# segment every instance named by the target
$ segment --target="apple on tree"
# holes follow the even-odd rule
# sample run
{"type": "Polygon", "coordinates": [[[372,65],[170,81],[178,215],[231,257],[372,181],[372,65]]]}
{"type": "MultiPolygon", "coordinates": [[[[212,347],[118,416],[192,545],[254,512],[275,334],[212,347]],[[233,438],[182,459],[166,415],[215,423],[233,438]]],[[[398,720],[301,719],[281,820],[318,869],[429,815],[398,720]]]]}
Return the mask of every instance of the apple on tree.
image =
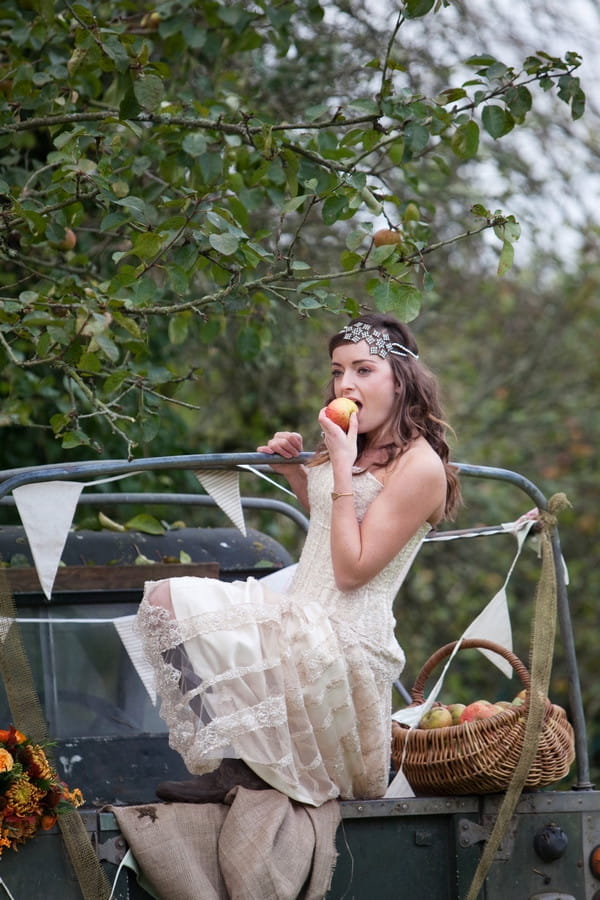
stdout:
{"type": "Polygon", "coordinates": [[[401,232],[391,229],[380,229],[373,234],[373,242],[376,247],[387,245],[402,243],[403,237],[401,232]]]}
{"type": "Polygon", "coordinates": [[[61,250],[66,251],[74,249],[77,243],[77,236],[73,229],[69,227],[65,227],[62,239],[55,245],[61,250]]]}

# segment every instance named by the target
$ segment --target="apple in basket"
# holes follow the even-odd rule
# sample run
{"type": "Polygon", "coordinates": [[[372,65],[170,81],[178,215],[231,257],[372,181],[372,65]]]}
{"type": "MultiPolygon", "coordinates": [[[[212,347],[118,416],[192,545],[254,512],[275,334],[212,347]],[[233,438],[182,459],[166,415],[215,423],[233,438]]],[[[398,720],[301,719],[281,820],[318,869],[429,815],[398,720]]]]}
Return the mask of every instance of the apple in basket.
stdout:
{"type": "Polygon", "coordinates": [[[512,703],[513,706],[520,706],[524,704],[526,700],[527,696],[527,690],[523,689],[513,698],[512,703]]]}
{"type": "Polygon", "coordinates": [[[356,403],[348,398],[336,398],[329,403],[325,410],[325,415],[332,421],[339,426],[346,432],[348,431],[350,418],[351,414],[358,412],[358,407],[356,403]]]}
{"type": "Polygon", "coordinates": [[[484,700],[477,700],[467,705],[461,714],[459,721],[462,724],[466,722],[474,721],[488,718],[498,713],[499,709],[493,705],[490,701],[484,700]]]}
{"type": "Polygon", "coordinates": [[[446,727],[453,724],[452,715],[448,709],[444,706],[434,706],[426,713],[421,718],[418,725],[419,729],[428,729],[446,727]]]}
{"type": "Polygon", "coordinates": [[[452,724],[455,725],[460,723],[460,718],[462,714],[466,707],[466,705],[462,703],[452,703],[447,706],[448,711],[451,713],[452,719],[452,724]]]}

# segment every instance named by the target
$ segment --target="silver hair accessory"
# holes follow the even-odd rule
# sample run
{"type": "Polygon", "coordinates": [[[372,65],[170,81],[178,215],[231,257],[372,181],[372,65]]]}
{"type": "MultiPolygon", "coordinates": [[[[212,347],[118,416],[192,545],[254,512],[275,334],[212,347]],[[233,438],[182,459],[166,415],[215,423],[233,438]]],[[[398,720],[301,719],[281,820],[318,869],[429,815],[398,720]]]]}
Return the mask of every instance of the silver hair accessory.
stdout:
{"type": "Polygon", "coordinates": [[[365,341],[369,346],[370,353],[379,356],[384,359],[391,353],[397,355],[419,359],[418,355],[401,343],[391,341],[388,331],[381,331],[366,322],[357,322],[346,326],[338,333],[344,340],[355,343],[365,341]]]}

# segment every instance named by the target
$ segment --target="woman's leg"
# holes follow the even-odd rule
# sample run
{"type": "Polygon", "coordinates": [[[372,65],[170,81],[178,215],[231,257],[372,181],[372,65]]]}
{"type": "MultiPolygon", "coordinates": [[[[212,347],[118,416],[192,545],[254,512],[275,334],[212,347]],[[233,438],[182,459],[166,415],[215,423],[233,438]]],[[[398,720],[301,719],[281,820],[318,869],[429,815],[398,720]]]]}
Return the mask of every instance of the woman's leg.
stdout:
{"type": "MultiPolygon", "coordinates": [[[[183,781],[164,781],[156,787],[156,795],[164,801],[196,803],[213,802],[222,802],[232,788],[239,785],[253,790],[268,789],[270,786],[251,770],[241,759],[228,758],[223,760],[217,769],[213,772],[183,781]]],[[[179,685],[182,694],[188,694],[200,686],[202,682],[193,667],[184,644],[178,645],[162,652],[164,662],[180,672],[179,685]]],[[[155,607],[164,609],[174,619],[175,613],[171,597],[170,580],[153,583],[146,591],[145,598],[148,603],[155,607]]],[[[196,694],[188,700],[189,705],[203,724],[209,724],[211,717],[200,695],[196,694]]]]}

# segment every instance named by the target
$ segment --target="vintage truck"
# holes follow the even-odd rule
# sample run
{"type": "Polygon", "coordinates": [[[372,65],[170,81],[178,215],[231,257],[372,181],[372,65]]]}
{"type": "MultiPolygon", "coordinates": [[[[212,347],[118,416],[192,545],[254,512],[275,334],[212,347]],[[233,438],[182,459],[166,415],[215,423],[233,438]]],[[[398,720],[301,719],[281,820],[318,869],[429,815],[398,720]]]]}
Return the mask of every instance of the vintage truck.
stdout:
{"type": "MultiPolygon", "coordinates": [[[[0,562],[16,605],[16,623],[51,736],[54,762],[61,777],[82,790],[86,801],[78,813],[115,898],[148,898],[130,869],[118,869],[128,848],[108,807],[156,802],[154,790],[158,781],[187,776],[181,758],[169,748],[164,726],[115,627],[115,621],[135,613],[149,564],[153,564],[153,578],[182,572],[209,575],[229,580],[274,573],[293,562],[292,554],[263,530],[223,526],[215,518],[216,500],[190,483],[194,471],[235,472],[251,466],[257,474],[268,471],[266,456],[241,453],[71,463],[15,469],[0,473],[0,562]],[[158,535],[147,531],[70,529],[49,598],[41,588],[29,541],[15,512],[15,488],[56,483],[83,483],[78,509],[104,510],[104,523],[118,529],[112,509],[141,510],[183,519],[187,509],[210,512],[210,526],[168,528],[158,535]],[[177,493],[146,488],[148,475],[160,484],[160,476],[175,474],[186,487],[177,493]],[[126,490],[113,491],[108,481],[126,476],[126,490]],[[137,479],[143,489],[128,490],[137,479]]],[[[415,900],[464,900],[503,802],[503,793],[460,796],[421,796],[341,803],[342,824],[338,830],[338,859],[328,900],[411,897],[415,900]]],[[[485,874],[479,897],[492,900],[600,900],[600,795],[590,781],[589,749],[559,536],[556,528],[552,534],[557,590],[559,636],[569,680],[568,715],[573,726],[576,759],[568,780],[559,786],[522,793],[485,874]]],[[[60,900],[84,896],[56,826],[15,851],[5,849],[0,863],[0,889],[9,897],[60,900]]],[[[529,503],[544,511],[548,501],[537,485],[510,470],[460,464],[462,478],[494,481],[526,496],[529,503]]],[[[282,516],[302,533],[308,521],[294,504],[269,497],[241,497],[241,507],[268,516],[282,516]]],[[[0,688],[0,724],[7,728],[13,713],[7,692],[0,688]]],[[[407,703],[411,698],[399,682],[397,688],[407,703]]]]}

